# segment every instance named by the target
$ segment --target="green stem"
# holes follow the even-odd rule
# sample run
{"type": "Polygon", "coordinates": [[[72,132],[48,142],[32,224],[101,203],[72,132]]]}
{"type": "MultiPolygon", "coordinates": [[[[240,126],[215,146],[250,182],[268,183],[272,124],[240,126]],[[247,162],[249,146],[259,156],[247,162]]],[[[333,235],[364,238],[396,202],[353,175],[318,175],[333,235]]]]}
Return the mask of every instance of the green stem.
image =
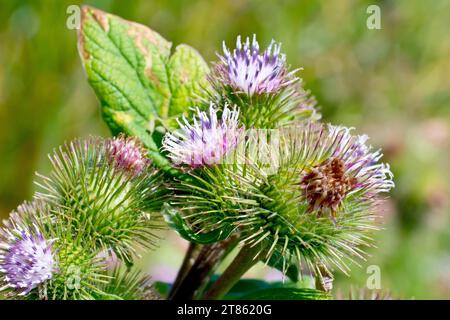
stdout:
{"type": "Polygon", "coordinates": [[[242,248],[236,257],[224,272],[219,278],[211,287],[204,297],[204,299],[211,300],[215,300],[222,299],[227,292],[236,284],[243,275],[261,259],[266,248],[267,247],[260,244],[254,246],[246,245],[242,248]]]}

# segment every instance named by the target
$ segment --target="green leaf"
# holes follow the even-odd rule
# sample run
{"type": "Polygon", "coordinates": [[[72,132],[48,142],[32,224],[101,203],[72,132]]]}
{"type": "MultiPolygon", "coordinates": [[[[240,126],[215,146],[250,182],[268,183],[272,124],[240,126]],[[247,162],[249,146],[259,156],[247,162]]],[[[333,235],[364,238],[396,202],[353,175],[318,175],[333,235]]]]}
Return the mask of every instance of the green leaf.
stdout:
{"type": "MultiPolygon", "coordinates": [[[[311,284],[305,276],[300,282],[282,281],[268,282],[263,280],[257,279],[242,279],[237,282],[229,292],[225,295],[224,299],[240,299],[253,293],[267,289],[282,288],[298,289],[309,288],[311,284]]],[[[210,285],[218,279],[212,276],[210,285]]]]}
{"type": "Polygon", "coordinates": [[[233,300],[234,299],[239,299],[244,296],[254,292],[261,291],[261,290],[271,288],[272,284],[268,282],[262,280],[256,279],[241,279],[234,285],[232,289],[228,292],[224,298],[233,300]]]}
{"type": "Polygon", "coordinates": [[[172,284],[170,283],[160,281],[156,281],[153,283],[153,287],[162,297],[166,297],[168,296],[172,286],[172,284]]]}
{"type": "Polygon", "coordinates": [[[251,293],[240,298],[242,300],[327,300],[331,299],[330,295],[324,292],[318,290],[306,288],[271,288],[251,293]]]}
{"type": "Polygon", "coordinates": [[[201,244],[206,244],[213,243],[224,240],[231,234],[234,229],[231,228],[227,229],[219,229],[206,233],[198,234],[193,231],[186,223],[180,214],[177,210],[166,203],[163,207],[162,213],[167,224],[179,234],[180,236],[189,241],[201,244]]]}
{"type": "Polygon", "coordinates": [[[168,116],[176,116],[184,112],[187,107],[191,105],[195,94],[200,94],[201,89],[207,87],[206,75],[209,70],[207,64],[196,50],[185,44],[181,44],[176,48],[175,52],[170,59],[168,68],[169,74],[171,93],[172,93],[168,112],[168,116]]]}
{"type": "Polygon", "coordinates": [[[170,94],[169,89],[169,83],[166,66],[169,59],[171,44],[164,39],[158,34],[142,25],[136,24],[87,6],[83,6],[81,26],[79,34],[79,49],[89,81],[102,103],[102,108],[109,109],[116,112],[122,112],[123,118],[129,112],[129,119],[121,119],[125,122],[138,120],[133,117],[148,121],[151,114],[155,114],[158,107],[167,103],[170,94]]]}
{"type": "Polygon", "coordinates": [[[131,22],[88,6],[83,6],[81,24],[78,36],[78,48],[89,82],[100,101],[103,118],[114,135],[122,132],[139,137],[150,152],[158,166],[166,166],[168,161],[159,154],[159,149],[151,136],[156,126],[166,126],[173,122],[170,117],[178,116],[190,107],[202,86],[206,86],[206,75],[209,69],[201,56],[193,49],[186,45],[181,45],[176,48],[175,53],[171,56],[171,44],[159,34],[143,25],[131,22]]]}

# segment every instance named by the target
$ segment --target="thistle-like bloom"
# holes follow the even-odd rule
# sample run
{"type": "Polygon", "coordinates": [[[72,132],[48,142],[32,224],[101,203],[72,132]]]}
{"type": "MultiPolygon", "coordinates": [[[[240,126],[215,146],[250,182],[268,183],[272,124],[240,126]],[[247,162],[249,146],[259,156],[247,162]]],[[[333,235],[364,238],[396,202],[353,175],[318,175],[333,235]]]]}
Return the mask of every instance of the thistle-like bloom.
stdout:
{"type": "Polygon", "coordinates": [[[52,278],[56,268],[55,254],[52,245],[53,240],[47,239],[44,236],[36,225],[25,226],[20,219],[20,215],[13,213],[9,221],[6,222],[6,226],[0,230],[0,290],[11,289],[18,295],[25,295],[35,288],[52,278]]]}
{"type": "Polygon", "coordinates": [[[301,81],[295,74],[299,69],[290,71],[286,63],[286,56],[280,52],[280,45],[272,41],[266,49],[261,51],[255,35],[252,41],[248,37],[243,44],[240,37],[237,38],[236,49],[232,50],[223,45],[223,51],[208,78],[210,86],[207,90],[209,100],[213,101],[215,105],[220,106],[225,104],[234,105],[240,110],[240,122],[246,127],[268,129],[280,128],[307,119],[311,120],[320,118],[314,107],[316,103],[314,98],[310,96],[309,92],[302,88],[301,81]]]}
{"type": "MultiPolygon", "coordinates": [[[[382,155],[379,151],[372,152],[370,147],[365,144],[368,139],[367,135],[357,136],[350,135],[351,128],[339,127],[329,125],[328,136],[324,138],[324,143],[333,143],[335,149],[331,155],[321,163],[303,171],[300,184],[304,191],[304,196],[309,205],[308,211],[323,211],[329,209],[333,217],[346,196],[359,191],[364,191],[366,197],[370,197],[375,195],[380,192],[388,192],[394,185],[391,172],[388,165],[381,163],[377,163],[382,155]]],[[[323,147],[319,142],[315,148],[323,147]]]]}
{"type": "Polygon", "coordinates": [[[137,139],[132,137],[119,136],[112,139],[107,142],[107,156],[109,161],[117,168],[133,176],[137,176],[141,174],[144,169],[148,166],[150,162],[148,158],[146,157],[144,149],[137,139]]]}
{"type": "Polygon", "coordinates": [[[135,256],[137,248],[148,247],[157,239],[154,230],[160,228],[158,213],[160,209],[163,190],[160,186],[159,174],[149,166],[141,148],[134,138],[119,137],[114,139],[91,138],[84,140],[76,140],[67,144],[50,156],[53,169],[49,177],[41,176],[42,180],[39,184],[41,190],[35,194],[35,198],[52,204],[55,209],[64,213],[60,217],[67,225],[70,221],[72,230],[80,234],[87,234],[94,244],[95,250],[112,249],[119,258],[130,261],[135,256]]]}
{"type": "Polygon", "coordinates": [[[198,177],[193,174],[193,181],[174,188],[182,196],[172,203],[179,211],[196,236],[215,231],[219,234],[238,229],[241,243],[252,246],[261,245],[260,258],[265,259],[272,265],[272,257],[276,256],[284,258],[283,271],[291,264],[303,264],[312,271],[323,273],[317,269],[323,266],[334,266],[346,273],[350,270],[347,263],[356,257],[363,258],[365,253],[362,248],[371,244],[369,232],[377,229],[375,215],[380,193],[388,192],[394,185],[389,165],[378,162],[382,155],[366,144],[367,136],[352,135],[349,128],[313,123],[307,125],[284,128],[263,139],[272,143],[266,147],[262,146],[258,150],[270,150],[273,166],[268,166],[262,161],[253,158],[248,161],[251,165],[237,163],[226,172],[204,171],[198,177]],[[212,184],[208,182],[209,176],[220,183],[212,184]]]}
{"type": "Polygon", "coordinates": [[[251,43],[248,37],[244,43],[240,42],[242,37],[238,36],[236,44],[236,48],[232,53],[223,42],[223,56],[219,56],[221,61],[217,66],[217,72],[222,81],[239,92],[243,92],[249,95],[258,94],[267,94],[274,93],[296,80],[291,73],[287,72],[285,55],[280,53],[280,49],[281,45],[272,41],[266,50],[261,53],[257,39],[255,34],[251,43]]]}
{"type": "Polygon", "coordinates": [[[205,165],[211,165],[220,163],[228,153],[236,147],[239,141],[239,137],[241,132],[238,121],[239,111],[235,110],[231,110],[226,106],[222,113],[222,117],[218,119],[217,111],[212,103],[208,114],[197,109],[197,117],[193,117],[193,124],[190,124],[183,116],[183,123],[178,120],[181,130],[166,134],[163,141],[163,149],[169,152],[169,156],[174,164],[186,164],[192,167],[197,167],[205,165]]]}

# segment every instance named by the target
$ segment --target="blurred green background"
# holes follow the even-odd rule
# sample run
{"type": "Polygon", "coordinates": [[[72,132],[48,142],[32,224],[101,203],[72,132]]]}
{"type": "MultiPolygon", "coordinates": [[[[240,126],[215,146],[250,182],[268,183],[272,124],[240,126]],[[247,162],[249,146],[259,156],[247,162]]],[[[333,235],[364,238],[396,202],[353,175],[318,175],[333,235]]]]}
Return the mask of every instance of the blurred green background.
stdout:
{"type": "MultiPolygon", "coordinates": [[[[99,0],[84,2],[98,8],[150,26],[175,44],[186,43],[198,49],[208,62],[214,60],[223,40],[232,46],[238,33],[244,36],[256,33],[261,44],[266,45],[272,38],[282,42],[289,64],[305,68],[301,73],[307,88],[317,97],[324,120],[337,124],[356,127],[358,133],[368,133],[374,146],[383,148],[386,161],[391,164],[397,186],[383,208],[385,219],[384,230],[376,235],[378,247],[371,250],[372,256],[359,267],[354,267],[350,278],[339,274],[334,287],[365,287],[367,276],[366,267],[377,264],[381,269],[382,287],[403,298],[450,298],[449,144],[450,132],[449,116],[450,98],[450,1],[340,1],[303,1],[295,0],[267,1],[223,0],[213,1],[181,0],[121,1],[99,0]],[[375,3],[381,7],[381,30],[369,30],[366,26],[367,6],[375,3]]],[[[49,173],[47,154],[65,141],[79,136],[108,135],[108,131],[101,119],[97,100],[86,81],[76,48],[76,31],[66,28],[67,7],[80,1],[47,1],[1,0],[0,5],[0,203],[0,217],[4,217],[25,199],[30,199],[35,189],[33,184],[34,172],[49,173]]],[[[157,279],[169,279],[174,276],[186,244],[169,232],[160,249],[142,259],[142,266],[157,279]]],[[[276,279],[280,275],[257,267],[246,275],[276,279]]]]}

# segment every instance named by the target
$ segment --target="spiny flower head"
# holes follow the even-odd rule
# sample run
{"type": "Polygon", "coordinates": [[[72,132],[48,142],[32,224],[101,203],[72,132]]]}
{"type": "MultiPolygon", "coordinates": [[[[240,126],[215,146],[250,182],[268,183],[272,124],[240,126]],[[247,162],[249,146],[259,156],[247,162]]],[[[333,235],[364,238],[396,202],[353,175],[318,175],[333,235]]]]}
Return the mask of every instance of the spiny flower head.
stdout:
{"type": "MultiPolygon", "coordinates": [[[[239,232],[241,243],[251,245],[262,245],[260,256],[268,261],[276,254],[285,260],[284,267],[288,267],[289,263],[302,264],[311,271],[318,272],[317,266],[334,266],[346,273],[350,270],[347,262],[366,255],[362,248],[371,244],[370,231],[378,229],[375,218],[376,208],[381,199],[380,194],[389,191],[394,185],[388,165],[378,162],[382,154],[366,144],[367,136],[354,136],[348,128],[313,123],[301,126],[295,126],[263,133],[257,149],[261,155],[267,149],[271,154],[265,157],[271,161],[269,166],[262,160],[251,157],[242,163],[237,163],[221,172],[205,169],[198,176],[192,174],[193,180],[181,186],[173,187],[178,195],[171,205],[178,208],[187,226],[197,234],[209,233],[215,230],[235,230],[239,232]],[[211,185],[209,178],[219,182],[211,185]]],[[[259,139],[247,139],[255,142],[259,139]]],[[[246,150],[252,149],[249,145],[246,150]]]]}
{"type": "Polygon", "coordinates": [[[9,294],[25,295],[35,288],[44,283],[52,278],[57,268],[57,264],[55,256],[55,251],[53,247],[53,239],[47,239],[39,229],[38,224],[32,224],[28,225],[24,223],[22,215],[27,213],[19,207],[18,212],[13,212],[10,217],[5,223],[4,227],[0,229],[0,290],[9,288],[14,290],[9,294]]]}
{"type": "Polygon", "coordinates": [[[149,165],[150,162],[148,158],[146,157],[145,150],[137,139],[132,137],[126,137],[122,135],[111,139],[107,143],[107,156],[109,161],[120,170],[128,173],[133,176],[137,176],[141,174],[145,168],[149,165]]]}
{"type": "Polygon", "coordinates": [[[163,189],[159,187],[161,183],[158,173],[148,165],[137,143],[130,138],[119,137],[113,139],[91,138],[84,140],[76,140],[67,144],[50,156],[53,169],[49,176],[40,176],[42,181],[38,183],[41,189],[34,197],[52,204],[61,214],[61,219],[69,220],[75,234],[83,234],[96,244],[96,250],[107,249],[112,249],[120,259],[130,260],[135,256],[137,247],[149,247],[157,238],[153,231],[161,227],[158,213],[161,205],[163,189]]]}
{"type": "Polygon", "coordinates": [[[351,129],[343,127],[338,127],[330,125],[328,129],[329,133],[327,138],[336,143],[334,153],[328,158],[321,163],[309,169],[304,170],[301,180],[300,185],[303,189],[305,198],[309,205],[309,211],[321,211],[329,209],[333,217],[334,217],[338,208],[342,203],[344,198],[349,194],[364,190],[366,194],[365,197],[373,196],[380,192],[388,192],[394,185],[392,181],[392,175],[388,165],[376,162],[381,158],[382,154],[378,151],[373,152],[370,147],[365,144],[368,139],[368,135],[354,136],[350,134],[351,129]]]}
{"type": "Polygon", "coordinates": [[[262,128],[267,129],[276,128],[307,119],[316,119],[321,118],[315,109],[315,100],[302,86],[301,80],[294,75],[299,69],[290,71],[286,63],[286,56],[280,52],[281,45],[272,41],[264,51],[260,50],[255,34],[251,43],[248,37],[243,44],[239,35],[237,39],[236,49],[232,51],[223,45],[223,55],[219,55],[219,60],[208,77],[210,86],[206,91],[206,96],[218,106],[222,106],[226,104],[238,106],[240,113],[240,121],[246,128],[262,128]]]}
{"type": "Polygon", "coordinates": [[[78,232],[70,220],[64,218],[65,212],[42,201],[35,201],[20,205],[5,222],[4,228],[0,229],[0,288],[5,289],[7,298],[44,299],[60,300],[65,299],[92,299],[93,293],[99,291],[93,289],[108,278],[105,274],[104,265],[97,257],[98,253],[95,243],[95,239],[84,232],[78,232]]]}
{"type": "Polygon", "coordinates": [[[244,44],[240,41],[242,37],[238,36],[236,44],[236,48],[232,53],[223,42],[223,56],[219,56],[221,61],[217,66],[217,71],[224,82],[238,91],[251,95],[256,94],[267,94],[274,93],[296,80],[286,71],[286,59],[285,55],[280,53],[281,45],[272,41],[265,51],[260,53],[259,45],[256,39],[256,35],[254,35],[251,44],[248,36],[244,44]]]}
{"type": "Polygon", "coordinates": [[[218,117],[216,107],[211,103],[208,113],[201,111],[197,108],[197,117],[193,117],[193,122],[191,125],[183,116],[183,122],[179,121],[181,130],[166,134],[163,141],[163,148],[167,151],[173,163],[178,165],[185,164],[191,167],[198,167],[206,165],[211,165],[220,163],[228,153],[236,147],[238,142],[241,131],[239,127],[239,111],[229,109],[226,105],[222,113],[221,119],[218,117]]]}

